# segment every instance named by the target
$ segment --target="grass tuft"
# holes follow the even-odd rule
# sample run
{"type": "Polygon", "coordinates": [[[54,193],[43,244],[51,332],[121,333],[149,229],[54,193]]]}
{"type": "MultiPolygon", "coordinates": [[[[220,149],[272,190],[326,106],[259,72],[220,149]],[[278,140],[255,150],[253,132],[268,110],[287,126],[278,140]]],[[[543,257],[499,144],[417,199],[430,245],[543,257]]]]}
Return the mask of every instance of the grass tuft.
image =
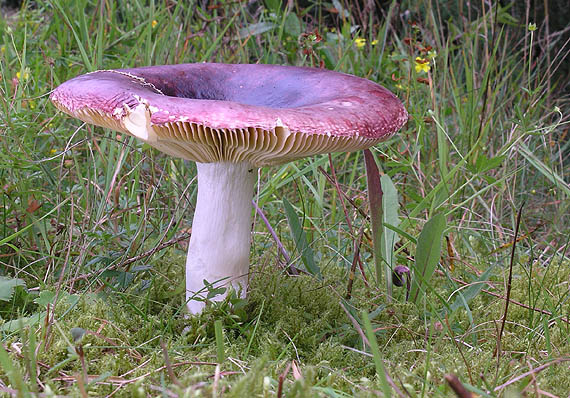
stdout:
{"type": "Polygon", "coordinates": [[[383,10],[365,2],[253,2],[38,0],[14,9],[1,8],[0,37],[0,393],[15,396],[222,396],[299,397],[452,396],[446,377],[454,374],[467,390],[486,397],[534,395],[565,396],[569,362],[570,199],[567,76],[562,72],[568,57],[565,30],[555,30],[553,10],[510,2],[492,4],[454,1],[444,8],[438,1],[393,2],[383,10]],[[383,200],[369,202],[363,153],[325,155],[261,170],[256,200],[259,209],[253,228],[251,287],[246,300],[234,293],[197,316],[186,316],[182,277],[196,191],[195,165],[159,153],[135,139],[75,121],[56,111],[47,98],[52,89],[67,79],[92,70],[201,61],[237,63],[263,63],[323,67],[360,76],[382,84],[403,99],[411,118],[399,134],[369,152],[377,163],[383,200]],[[412,304],[406,286],[394,286],[388,275],[397,266],[412,270],[412,304]],[[516,210],[524,203],[525,212],[517,222],[516,210]],[[371,226],[370,214],[381,214],[371,226]]]}

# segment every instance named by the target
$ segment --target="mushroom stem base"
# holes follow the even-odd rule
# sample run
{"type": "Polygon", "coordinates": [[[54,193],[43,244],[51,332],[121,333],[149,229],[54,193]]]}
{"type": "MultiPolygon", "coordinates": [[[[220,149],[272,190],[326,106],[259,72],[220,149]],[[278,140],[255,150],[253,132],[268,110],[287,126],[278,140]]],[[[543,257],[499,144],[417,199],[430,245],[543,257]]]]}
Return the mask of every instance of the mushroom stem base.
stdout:
{"type": "Polygon", "coordinates": [[[197,163],[198,174],[198,187],[197,200],[186,264],[186,302],[190,313],[201,313],[207,299],[219,301],[226,297],[225,293],[208,298],[208,294],[215,288],[232,286],[244,297],[246,292],[248,279],[252,213],[251,204],[256,176],[256,168],[247,162],[234,163],[223,162],[219,163],[197,163]],[[211,286],[206,287],[204,280],[211,286]]]}

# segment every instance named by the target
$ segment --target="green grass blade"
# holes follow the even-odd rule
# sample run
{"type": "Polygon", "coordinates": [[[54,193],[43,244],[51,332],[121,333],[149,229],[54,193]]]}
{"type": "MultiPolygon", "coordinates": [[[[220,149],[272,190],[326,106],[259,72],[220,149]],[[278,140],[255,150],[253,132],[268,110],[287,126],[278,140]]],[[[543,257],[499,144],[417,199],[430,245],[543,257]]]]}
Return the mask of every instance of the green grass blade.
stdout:
{"type": "Polygon", "coordinates": [[[32,223],[20,229],[14,233],[0,240],[0,246],[4,245],[34,226],[35,225],[55,212],[66,203],[71,199],[68,197],[40,218],[36,220],[32,223]]]}
{"type": "Polygon", "coordinates": [[[238,13],[236,13],[228,22],[209,47],[205,54],[201,57],[200,62],[204,62],[209,61],[209,58],[216,48],[218,48],[219,44],[224,37],[224,36],[226,32],[234,23],[238,15],[238,13]]]}
{"type": "Polygon", "coordinates": [[[301,255],[301,258],[305,266],[307,271],[313,275],[321,277],[320,269],[314,260],[314,255],[310,246],[308,245],[305,233],[293,207],[286,198],[283,198],[283,202],[289,225],[291,235],[301,255]]]}
{"type": "Polygon", "coordinates": [[[57,0],[52,3],[59,12],[63,18],[66,24],[71,31],[75,39],[78,48],[81,54],[82,59],[85,66],[88,71],[93,71],[93,67],[90,61],[90,56],[89,56],[77,31],[74,27],[67,14],[63,8],[58,0],[57,0]]]}
{"type": "Polygon", "coordinates": [[[524,143],[520,142],[519,144],[520,148],[520,153],[529,161],[531,165],[535,168],[551,182],[564,191],[567,196],[570,197],[570,186],[562,177],[557,174],[549,167],[536,156],[524,143]]]}
{"type": "Polygon", "coordinates": [[[222,364],[225,360],[225,352],[224,339],[223,332],[222,321],[218,319],[214,322],[215,334],[216,347],[217,363],[222,364]]]}
{"type": "Polygon", "coordinates": [[[391,398],[391,388],[389,384],[386,376],[386,372],[376,338],[376,336],[374,332],[367,312],[363,310],[361,313],[361,317],[364,324],[364,330],[369,343],[375,365],[377,375],[380,381],[384,398],[391,398]]]}

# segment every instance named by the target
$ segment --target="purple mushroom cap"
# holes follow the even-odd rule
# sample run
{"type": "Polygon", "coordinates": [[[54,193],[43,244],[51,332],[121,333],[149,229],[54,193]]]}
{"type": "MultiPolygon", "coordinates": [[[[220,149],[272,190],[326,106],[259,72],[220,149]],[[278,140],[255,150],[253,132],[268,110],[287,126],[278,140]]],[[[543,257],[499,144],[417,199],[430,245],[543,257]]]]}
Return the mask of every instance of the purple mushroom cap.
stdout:
{"type": "Polygon", "coordinates": [[[364,149],[390,137],[407,121],[407,112],[397,97],[382,86],[365,79],[342,73],[313,68],[267,65],[200,63],[97,71],[76,77],[62,84],[53,91],[50,98],[59,109],[86,122],[137,136],[163,152],[186,159],[206,163],[225,161],[235,162],[246,161],[255,166],[279,164],[314,154],[364,149]]]}
{"type": "MultiPolygon", "coordinates": [[[[391,92],[371,81],[346,74],[319,69],[266,65],[184,64],[92,72],[67,81],[54,90],[50,98],[59,109],[88,123],[110,128],[139,138],[165,153],[197,162],[198,190],[186,265],[186,296],[188,311],[198,313],[211,298],[208,292],[213,288],[231,286],[245,296],[249,271],[251,220],[251,205],[257,174],[254,167],[283,163],[307,156],[338,151],[352,151],[367,148],[393,135],[407,121],[407,113],[402,104],[391,92]]],[[[222,294],[212,300],[222,300],[222,294]]]]}

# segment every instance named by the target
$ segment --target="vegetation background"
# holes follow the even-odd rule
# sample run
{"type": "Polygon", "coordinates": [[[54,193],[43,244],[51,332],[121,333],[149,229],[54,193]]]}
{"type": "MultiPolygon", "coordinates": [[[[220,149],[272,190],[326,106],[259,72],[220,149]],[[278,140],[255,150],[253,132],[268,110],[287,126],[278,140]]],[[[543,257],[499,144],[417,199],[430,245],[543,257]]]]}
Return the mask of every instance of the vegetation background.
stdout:
{"type": "Polygon", "coordinates": [[[426,397],[568,396],[570,381],[570,260],[570,142],[568,131],[569,21],[566,2],[368,1],[313,1],[37,0],[3,8],[0,28],[0,392],[14,396],[87,396],[426,397]],[[268,63],[323,67],[362,76],[386,86],[403,100],[411,117],[399,134],[373,150],[385,195],[377,207],[382,223],[371,225],[363,153],[322,156],[260,171],[256,201],[268,223],[257,213],[253,233],[251,290],[246,301],[233,297],[195,317],[184,317],[183,266],[195,193],[195,166],[162,155],[135,139],[83,124],[60,113],[47,101],[50,90],[71,77],[97,69],[202,61],[234,63],[268,63]],[[406,287],[397,288],[383,270],[387,266],[405,266],[414,272],[415,303],[406,301],[406,287]],[[288,275],[289,265],[314,272],[313,263],[321,274],[288,275]],[[286,262],[271,231],[276,233],[290,260],[286,262]],[[385,250],[374,260],[373,247],[380,240],[385,250]]]}

